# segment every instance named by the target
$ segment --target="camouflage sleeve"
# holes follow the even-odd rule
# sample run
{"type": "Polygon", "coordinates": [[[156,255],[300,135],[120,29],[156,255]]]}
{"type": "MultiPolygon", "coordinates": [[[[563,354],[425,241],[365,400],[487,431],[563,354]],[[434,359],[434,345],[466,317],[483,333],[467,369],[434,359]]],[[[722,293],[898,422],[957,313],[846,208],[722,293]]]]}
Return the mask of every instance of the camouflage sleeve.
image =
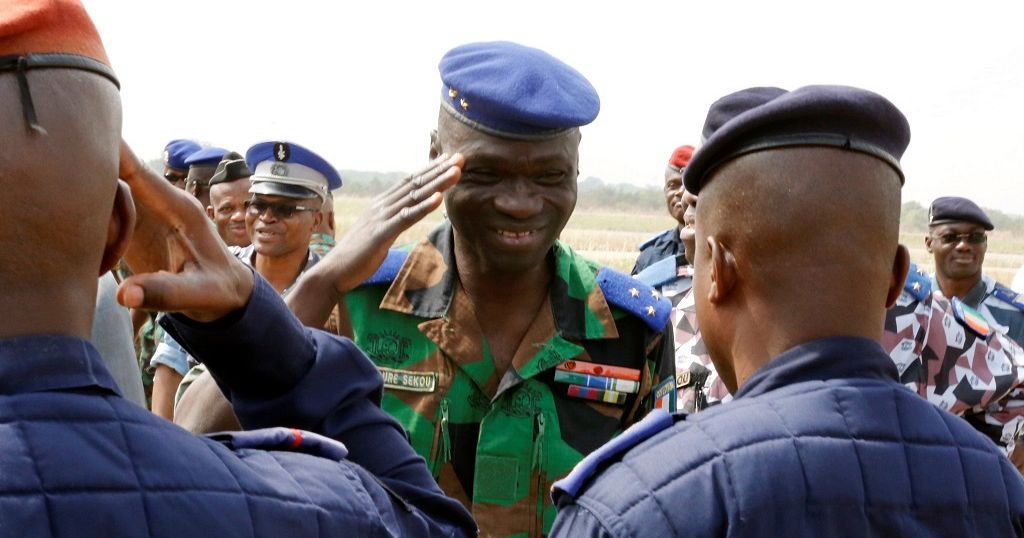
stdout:
{"type": "Polygon", "coordinates": [[[634,422],[644,417],[647,412],[655,407],[656,388],[664,382],[673,382],[675,376],[674,353],[675,344],[674,343],[671,321],[658,333],[651,340],[648,346],[646,357],[646,364],[651,375],[651,391],[645,396],[642,406],[641,412],[635,413],[633,417],[634,422]]]}

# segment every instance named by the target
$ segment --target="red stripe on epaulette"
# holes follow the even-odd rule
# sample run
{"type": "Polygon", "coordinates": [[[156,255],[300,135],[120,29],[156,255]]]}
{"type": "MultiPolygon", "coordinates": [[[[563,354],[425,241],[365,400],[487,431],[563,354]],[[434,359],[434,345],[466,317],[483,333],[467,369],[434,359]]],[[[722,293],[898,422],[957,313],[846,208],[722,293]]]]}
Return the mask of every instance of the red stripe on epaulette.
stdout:
{"type": "Polygon", "coordinates": [[[295,449],[299,447],[302,443],[303,438],[302,437],[302,433],[299,429],[292,428],[291,431],[293,435],[293,441],[290,447],[291,449],[295,449]]]}

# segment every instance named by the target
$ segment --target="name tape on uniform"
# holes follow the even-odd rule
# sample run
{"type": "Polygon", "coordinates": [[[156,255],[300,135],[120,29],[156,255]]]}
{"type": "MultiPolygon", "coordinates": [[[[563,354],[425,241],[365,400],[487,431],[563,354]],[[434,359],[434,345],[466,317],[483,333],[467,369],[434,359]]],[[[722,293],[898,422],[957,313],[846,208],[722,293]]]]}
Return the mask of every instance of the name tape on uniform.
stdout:
{"type": "Polygon", "coordinates": [[[640,381],[640,370],[575,360],[570,360],[564,362],[557,366],[558,370],[566,371],[613,378],[636,381],[640,381]]]}
{"type": "Polygon", "coordinates": [[[556,370],[554,377],[554,381],[564,383],[580,385],[586,387],[617,391],[627,393],[637,393],[639,390],[639,382],[635,381],[601,376],[592,375],[560,370],[556,370]]]}
{"type": "Polygon", "coordinates": [[[383,379],[385,387],[390,389],[419,392],[434,392],[436,389],[438,374],[433,372],[418,372],[388,368],[386,367],[378,367],[383,379]]]}

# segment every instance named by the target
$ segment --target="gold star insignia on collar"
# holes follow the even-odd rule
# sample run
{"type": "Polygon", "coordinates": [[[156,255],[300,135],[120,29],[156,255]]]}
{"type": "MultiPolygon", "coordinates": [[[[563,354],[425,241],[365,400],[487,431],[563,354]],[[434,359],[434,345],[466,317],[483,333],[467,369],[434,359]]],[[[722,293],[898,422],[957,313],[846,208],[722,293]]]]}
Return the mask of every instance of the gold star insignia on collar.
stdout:
{"type": "Polygon", "coordinates": [[[920,283],[915,281],[912,287],[914,291],[920,291],[921,287],[920,283]]]}
{"type": "Polygon", "coordinates": [[[468,110],[469,106],[469,104],[467,100],[463,98],[461,99],[460,100],[460,104],[461,106],[464,110],[468,110]]]}
{"type": "Polygon", "coordinates": [[[640,293],[638,289],[636,288],[631,288],[629,291],[630,295],[635,298],[639,297],[640,293]]]}
{"type": "Polygon", "coordinates": [[[458,94],[457,90],[455,89],[450,87],[448,91],[448,94],[450,98],[454,99],[458,94]]]}
{"type": "Polygon", "coordinates": [[[917,272],[918,275],[924,276],[925,274],[925,273],[922,269],[918,268],[916,272],[917,272]]]}
{"type": "Polygon", "coordinates": [[[649,317],[653,317],[655,315],[656,311],[654,307],[649,305],[646,310],[647,314],[649,317]]]}
{"type": "Polygon", "coordinates": [[[660,295],[658,291],[654,290],[651,291],[651,295],[655,300],[660,299],[661,296],[660,295]]]}

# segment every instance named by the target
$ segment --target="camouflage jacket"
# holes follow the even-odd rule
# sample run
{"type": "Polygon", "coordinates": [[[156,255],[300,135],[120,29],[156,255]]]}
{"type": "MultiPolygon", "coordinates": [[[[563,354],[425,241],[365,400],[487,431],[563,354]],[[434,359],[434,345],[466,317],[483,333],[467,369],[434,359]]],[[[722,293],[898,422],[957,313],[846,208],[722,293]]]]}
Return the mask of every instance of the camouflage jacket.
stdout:
{"type": "Polygon", "coordinates": [[[455,272],[451,226],[444,224],[406,254],[393,250],[378,273],[346,297],[356,342],[379,367],[386,384],[382,405],[406,427],[413,447],[426,459],[443,490],[471,509],[484,535],[540,536],[550,528],[556,512],[547,493],[551,483],[567,474],[578,461],[643,416],[651,404],[651,389],[660,382],[672,383],[671,334],[666,328],[670,305],[652,289],[624,275],[600,268],[558,241],[549,257],[554,274],[546,307],[539,310],[504,375],[496,371],[472,305],[455,272]],[[582,387],[555,380],[590,363],[591,380],[609,379],[601,374],[635,372],[637,381],[610,380],[618,391],[582,387]]]}
{"type": "Polygon", "coordinates": [[[939,407],[963,416],[979,430],[1000,444],[1012,444],[1014,432],[1024,416],[1024,349],[988,322],[984,315],[957,299],[948,300],[937,289],[932,289],[930,280],[921,272],[912,267],[903,292],[895,304],[887,313],[882,345],[896,363],[901,382],[939,407]]]}
{"type": "Polygon", "coordinates": [[[696,314],[692,287],[686,291],[673,309],[671,321],[674,328],[677,401],[675,410],[688,413],[699,411],[709,406],[730,401],[732,397],[719,377],[703,343],[696,314]]]}

